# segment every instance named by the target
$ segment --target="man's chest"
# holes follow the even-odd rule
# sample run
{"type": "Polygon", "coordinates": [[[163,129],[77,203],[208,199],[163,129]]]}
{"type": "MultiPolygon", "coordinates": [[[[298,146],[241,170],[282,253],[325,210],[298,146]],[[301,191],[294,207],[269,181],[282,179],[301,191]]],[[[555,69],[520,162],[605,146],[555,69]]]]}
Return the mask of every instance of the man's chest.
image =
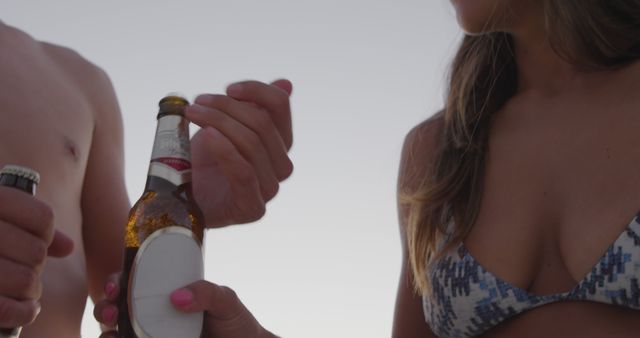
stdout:
{"type": "Polygon", "coordinates": [[[73,84],[52,72],[44,72],[36,76],[24,76],[13,81],[0,80],[3,89],[0,93],[0,141],[0,162],[4,164],[10,162],[31,166],[42,173],[62,178],[68,174],[76,175],[84,170],[89,154],[94,123],[92,108],[89,102],[73,84]]]}

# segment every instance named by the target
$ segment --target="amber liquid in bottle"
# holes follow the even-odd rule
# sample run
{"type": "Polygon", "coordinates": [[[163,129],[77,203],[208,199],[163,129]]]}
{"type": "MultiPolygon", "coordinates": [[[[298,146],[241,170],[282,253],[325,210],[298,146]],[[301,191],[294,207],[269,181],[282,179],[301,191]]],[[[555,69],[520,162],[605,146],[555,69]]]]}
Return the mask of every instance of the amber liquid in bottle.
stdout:
{"type": "Polygon", "coordinates": [[[191,189],[188,121],[184,117],[184,109],[188,103],[185,99],[174,96],[167,96],[160,101],[160,111],[158,115],[158,127],[154,143],[154,148],[144,193],[131,209],[125,231],[124,267],[121,278],[118,325],[118,336],[122,338],[138,338],[131,315],[131,274],[136,262],[138,252],[148,238],[158,231],[172,227],[183,227],[191,232],[198,245],[202,246],[204,223],[202,213],[196,204],[191,189]]]}

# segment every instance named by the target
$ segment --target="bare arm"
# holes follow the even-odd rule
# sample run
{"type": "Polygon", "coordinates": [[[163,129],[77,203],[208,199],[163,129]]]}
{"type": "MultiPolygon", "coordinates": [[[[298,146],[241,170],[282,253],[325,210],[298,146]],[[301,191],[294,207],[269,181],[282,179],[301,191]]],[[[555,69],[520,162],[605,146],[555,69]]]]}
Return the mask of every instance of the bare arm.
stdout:
{"type": "MultiPolygon", "coordinates": [[[[426,322],[423,313],[421,296],[414,289],[412,271],[410,264],[405,230],[407,225],[408,209],[399,202],[398,207],[399,220],[402,243],[403,257],[395,308],[393,328],[393,338],[422,338],[437,337],[431,331],[426,322]]],[[[436,129],[439,125],[440,118],[436,117],[417,126],[407,135],[403,148],[398,180],[398,193],[410,191],[417,186],[427,169],[434,149],[436,129]]]]}
{"type": "Polygon", "coordinates": [[[122,118],[111,83],[106,74],[100,70],[96,70],[95,77],[88,94],[92,101],[95,114],[95,124],[82,193],[83,235],[89,282],[89,293],[94,301],[103,298],[103,286],[109,275],[121,270],[123,243],[123,230],[130,205],[126,191],[124,176],[124,147],[122,118]]]}

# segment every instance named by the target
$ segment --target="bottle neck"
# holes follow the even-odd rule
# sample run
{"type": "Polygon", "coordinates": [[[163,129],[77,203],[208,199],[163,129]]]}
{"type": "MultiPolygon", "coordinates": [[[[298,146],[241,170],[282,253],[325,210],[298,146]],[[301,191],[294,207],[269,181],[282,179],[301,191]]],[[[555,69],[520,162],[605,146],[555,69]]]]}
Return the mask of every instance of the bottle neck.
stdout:
{"type": "Polygon", "coordinates": [[[166,183],[159,183],[163,181],[171,183],[174,188],[191,182],[191,169],[190,146],[188,122],[183,116],[171,114],[162,116],[158,119],[158,122],[149,169],[147,182],[145,190],[164,190],[168,187],[166,183]]]}

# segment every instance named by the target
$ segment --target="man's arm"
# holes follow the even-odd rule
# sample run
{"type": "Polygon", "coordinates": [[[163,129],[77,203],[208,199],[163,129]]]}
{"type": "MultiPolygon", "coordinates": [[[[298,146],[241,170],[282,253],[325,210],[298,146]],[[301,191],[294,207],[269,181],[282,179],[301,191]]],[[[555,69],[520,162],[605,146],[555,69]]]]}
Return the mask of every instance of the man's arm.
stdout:
{"type": "Polygon", "coordinates": [[[123,231],[130,205],[125,185],[124,172],[124,142],[122,116],[109,77],[101,70],[95,67],[92,83],[87,87],[89,91],[87,94],[91,101],[95,120],[92,141],[84,180],[81,203],[83,219],[83,237],[88,275],[89,293],[95,302],[104,297],[103,286],[109,275],[121,270],[123,246],[123,231]]]}

